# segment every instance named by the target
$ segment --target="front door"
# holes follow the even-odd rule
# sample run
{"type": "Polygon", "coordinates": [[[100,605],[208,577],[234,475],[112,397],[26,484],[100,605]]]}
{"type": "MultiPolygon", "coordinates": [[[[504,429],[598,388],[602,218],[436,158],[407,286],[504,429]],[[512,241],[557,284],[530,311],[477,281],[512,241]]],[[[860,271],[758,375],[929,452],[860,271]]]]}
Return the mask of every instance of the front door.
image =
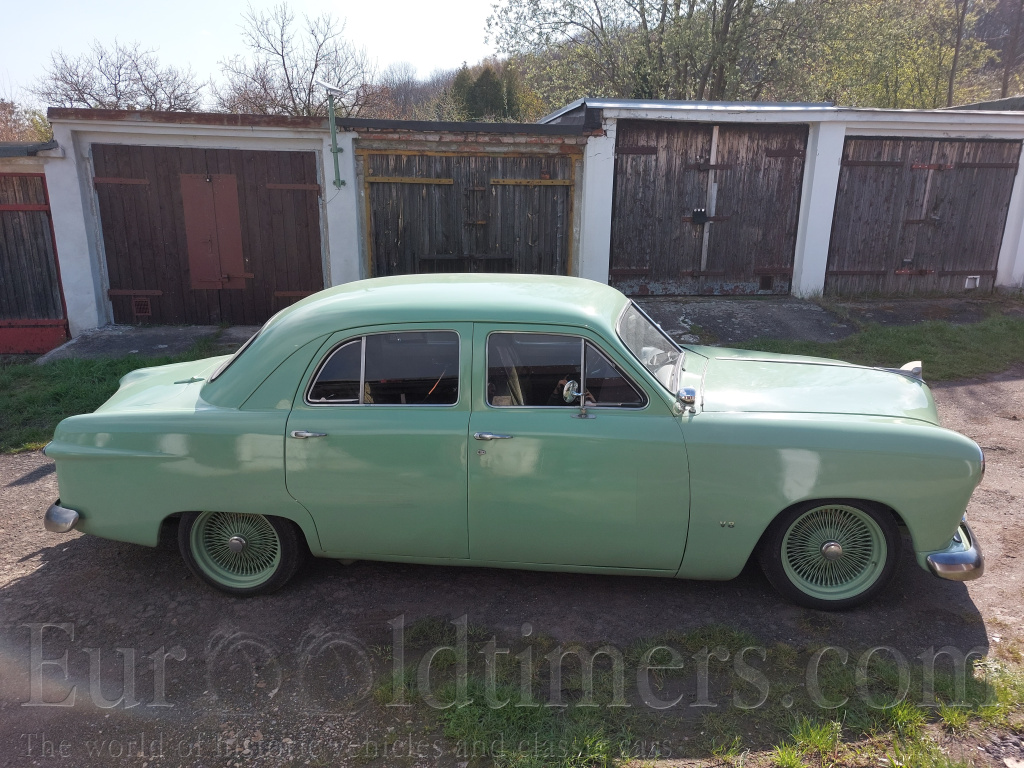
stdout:
{"type": "Polygon", "coordinates": [[[314,360],[295,399],[286,430],[287,490],[312,513],[324,548],[333,555],[426,558],[464,558],[468,557],[466,460],[470,403],[469,373],[472,325],[451,324],[439,327],[411,325],[379,327],[336,334],[314,360]]]}
{"type": "Polygon", "coordinates": [[[634,370],[586,331],[545,326],[476,326],[474,338],[474,381],[485,382],[474,390],[469,445],[469,520],[470,556],[474,561],[626,568],[675,571],[681,562],[688,523],[688,469],[682,431],[663,398],[647,391],[634,370]],[[587,401],[586,418],[581,418],[580,397],[587,401]],[[566,400],[575,390],[580,393],[571,403],[566,400]]]}

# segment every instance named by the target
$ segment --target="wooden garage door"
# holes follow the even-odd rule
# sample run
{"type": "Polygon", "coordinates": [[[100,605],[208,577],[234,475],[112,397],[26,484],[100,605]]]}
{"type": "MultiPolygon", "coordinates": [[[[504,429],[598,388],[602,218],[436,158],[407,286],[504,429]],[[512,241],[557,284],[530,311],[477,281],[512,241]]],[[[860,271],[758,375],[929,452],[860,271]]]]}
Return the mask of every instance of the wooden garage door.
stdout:
{"type": "Polygon", "coordinates": [[[954,293],[976,288],[991,290],[994,285],[999,251],[1021,148],[1020,141],[968,141],[892,138],[849,138],[845,144],[829,252],[825,289],[830,295],[866,293],[901,294],[929,292],[954,293]]]}
{"type": "Polygon", "coordinates": [[[46,184],[43,173],[0,173],[0,353],[39,353],[47,351],[67,340],[67,330],[57,264],[46,184]]]}
{"type": "Polygon", "coordinates": [[[567,275],[570,267],[573,184],[573,157],[564,155],[537,156],[533,155],[395,154],[366,152],[362,154],[370,239],[370,273],[374,276],[444,272],[488,272],[567,275]]]}
{"type": "Polygon", "coordinates": [[[277,152],[108,145],[93,145],[94,179],[100,214],[113,316],[115,323],[260,324],[285,306],[324,287],[316,158],[313,152],[277,152]]]}
{"type": "Polygon", "coordinates": [[[774,126],[687,124],[646,121],[620,121],[618,125],[609,283],[630,294],[718,294],[789,293],[791,280],[807,137],[807,126],[774,126]]]}

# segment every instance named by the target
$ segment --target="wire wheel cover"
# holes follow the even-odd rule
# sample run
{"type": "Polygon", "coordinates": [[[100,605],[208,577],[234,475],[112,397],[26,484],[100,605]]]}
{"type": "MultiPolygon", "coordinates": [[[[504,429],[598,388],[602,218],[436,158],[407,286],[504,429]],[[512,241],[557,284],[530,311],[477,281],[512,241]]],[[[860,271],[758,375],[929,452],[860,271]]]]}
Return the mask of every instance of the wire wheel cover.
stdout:
{"type": "Polygon", "coordinates": [[[794,521],[787,531],[782,544],[783,567],[794,585],[806,593],[824,598],[839,599],[855,596],[872,585],[885,568],[887,548],[884,534],[878,524],[862,510],[844,505],[828,505],[809,510],[794,521]],[[839,543],[843,552],[833,560],[824,556],[823,547],[830,542],[839,543]]]}
{"type": "Polygon", "coordinates": [[[202,515],[196,520],[191,533],[192,553],[200,567],[211,577],[226,585],[236,587],[256,586],[272,576],[279,566],[281,557],[281,545],[277,533],[265,516],[217,512],[209,512],[202,515]],[[233,537],[241,537],[246,545],[239,551],[233,551],[228,544],[233,537]]]}

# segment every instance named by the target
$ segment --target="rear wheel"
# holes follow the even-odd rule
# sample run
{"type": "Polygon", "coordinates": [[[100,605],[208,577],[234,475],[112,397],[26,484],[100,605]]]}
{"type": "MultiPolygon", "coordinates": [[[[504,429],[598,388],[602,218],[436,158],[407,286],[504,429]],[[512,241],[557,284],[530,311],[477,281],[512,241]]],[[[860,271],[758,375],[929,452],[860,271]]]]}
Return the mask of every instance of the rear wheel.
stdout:
{"type": "Polygon", "coordinates": [[[190,570],[202,580],[221,591],[240,596],[270,593],[280,588],[295,574],[305,560],[305,550],[294,525],[289,520],[261,515],[219,512],[193,512],[182,515],[178,533],[179,549],[190,570]]]}
{"type": "Polygon", "coordinates": [[[849,500],[837,500],[830,502],[807,502],[791,509],[775,520],[762,543],[759,559],[766,576],[777,590],[792,601],[808,607],[827,610],[849,608],[867,601],[884,588],[895,575],[902,540],[894,518],[887,510],[869,502],[849,500]]]}

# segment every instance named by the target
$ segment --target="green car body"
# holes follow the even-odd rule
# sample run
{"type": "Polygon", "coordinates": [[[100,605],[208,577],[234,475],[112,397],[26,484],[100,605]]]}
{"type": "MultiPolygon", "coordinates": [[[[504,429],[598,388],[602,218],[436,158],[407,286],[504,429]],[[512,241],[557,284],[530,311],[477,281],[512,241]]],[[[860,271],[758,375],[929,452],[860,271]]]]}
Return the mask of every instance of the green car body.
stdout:
{"type": "MultiPolygon", "coordinates": [[[[142,369],[125,376],[117,393],[93,413],[64,419],[45,453],[56,460],[60,497],[57,508],[71,524],[47,521],[51,530],[75,529],[98,536],[154,547],[166,520],[188,513],[221,513],[291,521],[313,556],[714,579],[734,578],[784,514],[828,503],[881,510],[908,531],[919,564],[946,578],[971,579],[982,573],[981,552],[961,517],[984,469],[981,451],[972,440],[940,426],[929,387],[912,375],[827,360],[687,345],[671,381],[639,358],[618,333],[620,320],[634,305],[615,289],[582,279],[487,275],[435,275],[366,280],[323,291],[281,312],[236,356],[142,369]],[[334,351],[365,337],[451,339],[457,333],[457,394],[443,406],[311,401],[311,385],[334,351]],[[492,338],[509,333],[521,344],[580,338],[637,391],[633,407],[495,405],[492,338]],[[697,392],[692,404],[677,393],[688,386],[697,392]]],[[[856,588],[825,596],[824,607],[853,605],[861,597],[856,588]]]]}

